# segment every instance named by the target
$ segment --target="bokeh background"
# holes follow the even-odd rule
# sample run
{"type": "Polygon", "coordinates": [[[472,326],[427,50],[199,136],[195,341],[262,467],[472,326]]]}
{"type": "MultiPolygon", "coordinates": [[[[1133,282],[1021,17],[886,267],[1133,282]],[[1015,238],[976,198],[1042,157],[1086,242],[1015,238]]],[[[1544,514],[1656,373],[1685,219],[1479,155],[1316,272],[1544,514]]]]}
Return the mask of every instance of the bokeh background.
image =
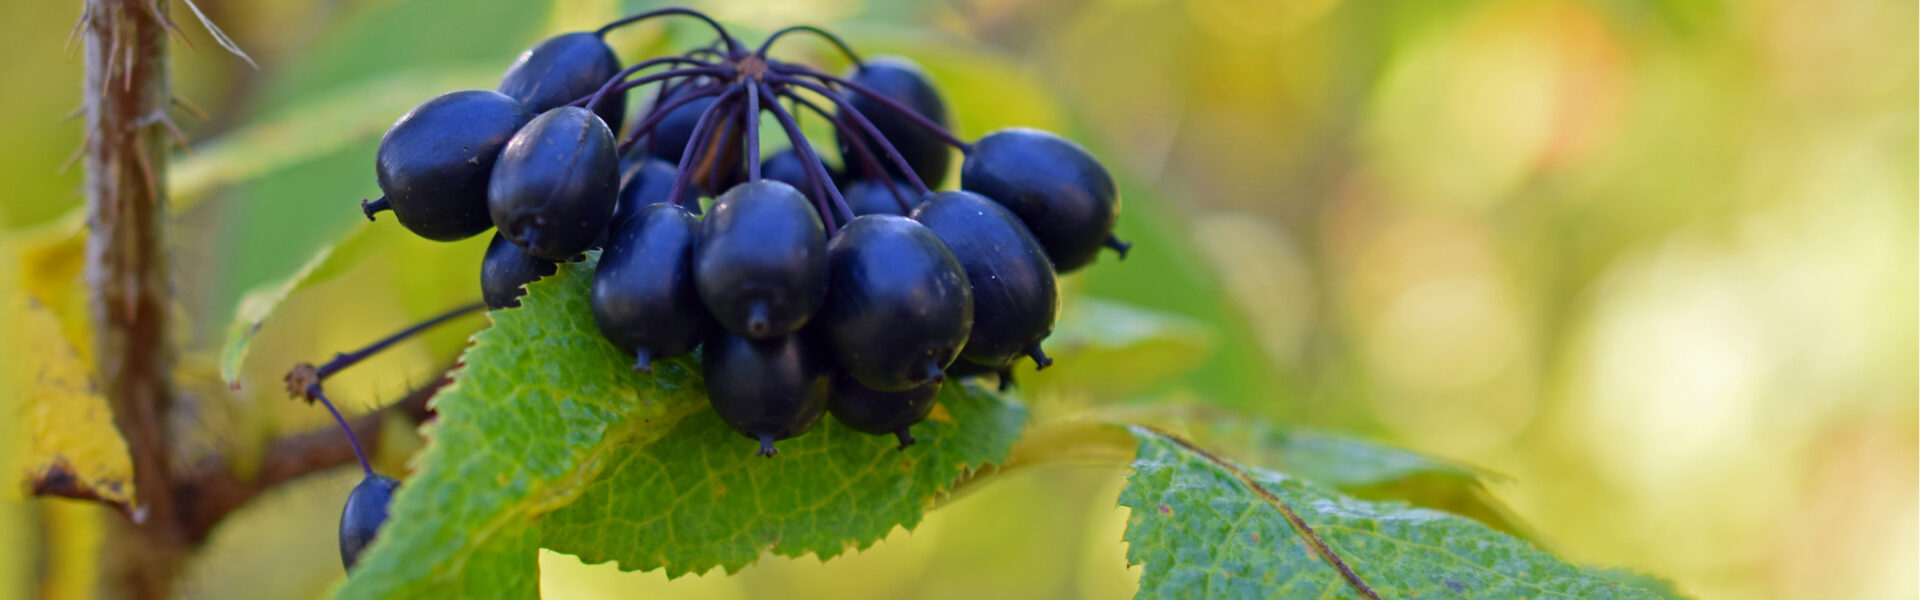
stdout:
{"type": "MultiPolygon", "coordinates": [[[[1081,366],[1032,378],[1024,393],[1041,417],[1114,407],[1208,403],[1284,422],[1343,431],[1483,466],[1508,476],[1490,488],[1541,544],[1575,560],[1652,572],[1705,599],[1920,597],[1920,414],[1916,400],[1916,162],[1916,3],[1894,0],[932,0],[689,1],[753,35],[796,21],[831,26],[871,53],[905,53],[927,66],[948,95],[965,136],[1015,124],[1062,130],[1103,157],[1124,188],[1121,234],[1140,244],[1126,263],[1107,258],[1070,284],[1081,294],[1160,311],[1179,333],[1152,355],[1081,353],[1081,366]]],[[[257,70],[221,51],[180,5],[174,11],[198,49],[174,48],[177,89],[211,118],[181,118],[198,151],[175,164],[177,286],[192,388],[207,390],[186,417],[200,447],[236,453],[272,436],[325,422],[274,392],[279,373],[471,297],[483,239],[445,246],[394,236],[346,275],[291,297],[248,364],[243,392],[216,391],[211,364],[244,291],[285,276],[360,222],[356,201],[375,192],[369,167],[379,133],[406,108],[444,90],[490,86],[513,55],[549,33],[585,28],[650,4],[604,0],[200,0],[199,5],[260,63],[257,70]]],[[[770,557],[732,577],[629,574],[551,554],[542,559],[547,597],[1115,598],[1130,595],[1138,571],[1125,566],[1117,468],[1056,468],[1013,473],[866,551],[830,562],[770,557]]],[[[60,168],[82,131],[61,117],[77,103],[82,65],[62,47],[79,2],[10,1],[0,6],[1,228],[17,249],[71,234],[81,174],[60,168]]],[[[344,471],[287,487],[233,519],[189,573],[186,593],[195,598],[318,598],[339,576],[331,531],[352,474],[344,471]]],[[[0,500],[0,598],[82,596],[102,513],[88,506],[5,497],[0,500]]],[[[474,318],[338,380],[332,394],[362,411],[430,379],[481,321],[474,318]]],[[[697,29],[641,27],[613,38],[628,59],[699,42],[697,29]]],[[[824,48],[796,42],[787,51],[839,69],[824,48]]],[[[405,443],[381,461],[403,469],[405,443]]]]}

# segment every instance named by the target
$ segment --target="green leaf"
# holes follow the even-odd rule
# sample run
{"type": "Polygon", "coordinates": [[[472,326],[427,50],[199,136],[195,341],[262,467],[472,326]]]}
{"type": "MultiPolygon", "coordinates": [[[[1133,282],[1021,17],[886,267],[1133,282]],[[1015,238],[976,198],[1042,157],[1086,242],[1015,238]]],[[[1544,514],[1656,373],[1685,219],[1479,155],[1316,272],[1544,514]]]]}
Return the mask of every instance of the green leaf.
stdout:
{"type": "Polygon", "coordinates": [[[830,422],[802,437],[782,442],[775,461],[754,456],[748,450],[752,442],[732,431],[709,410],[683,420],[673,433],[648,447],[627,447],[577,503],[542,520],[546,547],[579,556],[587,563],[618,561],[624,570],[646,570],[665,567],[670,577],[720,566],[732,572],[754,561],[763,550],[787,557],[811,553],[827,560],[849,549],[864,549],[899,525],[911,529],[920,522],[926,508],[953,483],[979,465],[1003,461],[1021,427],[1025,411],[972,385],[950,385],[942,392],[939,411],[913,431],[919,443],[901,452],[892,436],[868,436],[830,422]]]}
{"type": "Polygon", "coordinates": [[[601,338],[588,305],[588,288],[597,255],[582,262],[563,264],[558,274],[532,284],[521,308],[490,312],[495,324],[477,335],[452,383],[432,401],[440,417],[427,430],[430,440],[391,505],[389,521],[339,594],[342,598],[525,597],[537,593],[537,547],[544,545],[597,560],[620,560],[626,568],[666,567],[673,573],[746,565],[766,548],[787,556],[813,552],[825,558],[876,541],[896,525],[913,526],[927,505],[964,472],[1004,458],[1025,417],[1020,406],[963,385],[945,394],[932,420],[914,430],[921,444],[898,453],[889,438],[859,435],[831,423],[781,445],[781,454],[770,460],[750,456],[757,445],[722,426],[708,408],[695,362],[688,358],[656,363],[657,376],[633,373],[630,358],[601,338]]]}
{"type": "Polygon", "coordinates": [[[1331,560],[1322,559],[1313,538],[1380,598],[1658,598],[1656,594],[1618,582],[1601,571],[1569,564],[1520,540],[1463,517],[1399,503],[1359,500],[1278,472],[1236,466],[1152,428],[1132,426],[1140,448],[1120,504],[1132,510],[1125,536],[1130,563],[1144,565],[1138,598],[1206,597],[1215,598],[1365,597],[1331,560]],[[1306,538],[1286,516],[1290,510],[1315,536],[1306,538]]]}

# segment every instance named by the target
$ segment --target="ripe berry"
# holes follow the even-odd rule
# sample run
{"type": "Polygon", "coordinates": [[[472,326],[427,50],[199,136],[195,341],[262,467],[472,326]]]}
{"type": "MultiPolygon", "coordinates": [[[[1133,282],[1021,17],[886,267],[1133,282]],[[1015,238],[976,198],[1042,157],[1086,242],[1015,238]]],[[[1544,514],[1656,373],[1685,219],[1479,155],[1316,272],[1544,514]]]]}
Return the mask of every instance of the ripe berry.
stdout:
{"type": "MultiPolygon", "coordinates": [[[[799,190],[811,200],[816,200],[808,174],[808,169],[804,161],[794,149],[790,147],[776,152],[765,159],[761,166],[761,178],[784,182],[799,190]]],[[[822,185],[839,185],[844,179],[842,173],[828,165],[829,180],[822,185]]]]}
{"type": "MultiPolygon", "coordinates": [[[[676,171],[674,166],[663,161],[642,155],[623,168],[622,181],[618,203],[610,223],[610,228],[618,228],[622,222],[633,219],[645,206],[667,201],[676,171]]],[[[681,194],[684,202],[697,197],[697,191],[688,189],[681,194]]]]}
{"type": "Polygon", "coordinates": [[[504,149],[488,185],[488,206],[493,222],[500,228],[500,233],[535,256],[549,260],[566,260],[589,248],[611,219],[618,193],[618,163],[612,131],[597,116],[581,107],[560,107],[541,114],[526,125],[504,149]]]}
{"type": "Polygon", "coordinates": [[[523,249],[496,233],[490,242],[483,260],[480,278],[483,299],[488,307],[494,310],[520,306],[519,297],[526,293],[524,285],[557,273],[557,263],[530,255],[523,249]]]}
{"type": "Polygon", "coordinates": [[[1005,368],[1023,354],[1032,357],[1042,369],[1052,363],[1040,349],[1040,342],[1050,334],[1060,305],[1055,273],[1042,248],[1019,220],[1004,207],[973,192],[948,191],[933,194],[911,215],[944,242],[965,270],[974,301],[974,326],[960,356],[989,369],[1005,368]]]}
{"type": "Polygon", "coordinates": [[[615,226],[594,275],[590,298],[594,318],[602,334],[614,345],[638,358],[633,370],[652,373],[650,361],[687,354],[714,328],[694,286],[691,270],[691,254],[702,224],[683,207],[668,203],[656,203],[643,206],[632,219],[615,226]]]}
{"type": "Polygon", "coordinates": [[[387,509],[393,494],[399,484],[395,479],[375,474],[369,474],[351,492],[344,506],[339,527],[339,546],[344,567],[349,570],[355,565],[360,554],[373,540],[379,529],[388,518],[387,509]]]}
{"type": "Polygon", "coordinates": [[[694,254],[694,278],[702,299],[718,323],[735,334],[758,340],[772,339],[799,330],[821,305],[827,290],[826,237],[823,224],[800,192],[781,182],[764,180],[737,185],[717,199],[706,218],[694,254]]]}
{"type": "MultiPolygon", "coordinates": [[[[500,92],[521,101],[531,112],[540,113],[592,95],[621,71],[620,60],[600,36],[591,32],[573,32],[549,38],[522,53],[506,71],[499,87],[500,92]]],[[[626,107],[626,96],[622,93],[609,93],[594,111],[616,132],[621,126],[626,107]]]]}
{"type": "Polygon", "coordinates": [[[973,326],[973,300],[962,265],[934,233],[915,221],[897,215],[869,215],[856,218],[840,230],[828,244],[829,277],[828,298],[817,320],[841,368],[867,387],[883,391],[899,391],[946,379],[943,370],[958,354],[973,326]]]}
{"type": "Polygon", "coordinates": [[[534,117],[521,103],[496,91],[473,90],[452,92],[429,100],[400,117],[385,134],[377,151],[376,177],[384,196],[361,206],[370,220],[376,212],[391,209],[402,225],[424,238],[441,241],[460,240],[480,233],[493,226],[487,212],[487,185],[498,158],[511,137],[534,117]]]}
{"type": "Polygon", "coordinates": [[[720,330],[706,340],[703,355],[703,371],[710,403],[722,420],[739,433],[760,442],[757,454],[769,457],[776,453],[773,442],[800,435],[813,427],[825,411],[830,387],[828,358],[804,334],[798,333],[757,341],[744,338],[720,330]]]}
{"type": "Polygon", "coordinates": [[[916,442],[909,430],[910,426],[925,419],[932,410],[942,383],[930,382],[900,391],[878,391],[863,385],[859,381],[843,372],[834,374],[828,405],[829,411],[841,423],[855,430],[871,434],[894,434],[900,442],[898,449],[904,450],[916,442]]]}
{"type": "Polygon", "coordinates": [[[1124,255],[1127,244],[1111,237],[1121,204],[1114,182],[1104,167],[1081,146],[1053,134],[1035,129],[1014,128],[995,132],[977,141],[961,166],[961,188],[987,197],[1006,206],[1024,222],[1052,260],[1055,270],[1064,274],[1090,263],[1103,245],[1109,245],[1124,255]]]}
{"type": "Polygon", "coordinates": [[[911,184],[896,180],[890,183],[883,181],[861,179],[844,188],[842,194],[849,207],[855,215],[881,214],[906,215],[910,207],[918,204],[920,197],[911,184]],[[906,206],[901,205],[904,199],[906,206]]]}
{"type": "MultiPolygon", "coordinates": [[[[850,89],[843,92],[847,102],[874,125],[875,129],[891,144],[929,187],[938,186],[945,178],[951,163],[950,148],[942,138],[893,108],[863,93],[850,89]]],[[[850,80],[884,96],[943,127],[948,127],[948,114],[943,99],[917,64],[904,58],[887,56],[869,59],[847,76],[850,80]]],[[[842,156],[851,156],[854,151],[842,133],[839,138],[842,156]]],[[[893,163],[883,158],[881,162],[894,177],[904,177],[893,163]]],[[[880,146],[870,139],[862,138],[873,152],[880,154],[880,146]]]]}

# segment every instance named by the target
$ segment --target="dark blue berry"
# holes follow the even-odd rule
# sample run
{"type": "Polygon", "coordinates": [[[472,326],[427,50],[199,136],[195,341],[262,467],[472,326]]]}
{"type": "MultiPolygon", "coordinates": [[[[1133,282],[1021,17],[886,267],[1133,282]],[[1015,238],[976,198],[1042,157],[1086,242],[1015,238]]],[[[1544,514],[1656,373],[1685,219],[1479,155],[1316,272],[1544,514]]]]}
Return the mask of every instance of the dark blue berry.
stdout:
{"type": "Polygon", "coordinates": [[[921,200],[920,195],[910,183],[896,180],[891,183],[884,181],[860,179],[854,181],[843,189],[842,194],[852,212],[856,215],[881,214],[904,215],[921,200]]]}
{"type": "MultiPolygon", "coordinates": [[[[796,151],[790,147],[776,152],[766,158],[761,164],[761,177],[786,183],[801,191],[810,200],[817,200],[808,173],[808,167],[796,151]]],[[[827,165],[829,180],[821,184],[837,186],[845,179],[841,172],[827,165]]]]}
{"type": "MultiPolygon", "coordinates": [[[[540,113],[592,95],[622,70],[619,59],[601,37],[592,32],[573,32],[549,38],[522,53],[507,70],[499,86],[500,92],[521,101],[531,112],[540,113]]],[[[619,131],[626,108],[626,94],[617,92],[609,92],[594,111],[615,131],[619,131]]]]}
{"type": "Polygon", "coordinates": [[[801,435],[813,427],[825,412],[830,386],[830,360],[806,335],[798,333],[758,341],[745,338],[720,330],[706,340],[703,353],[703,371],[710,403],[722,420],[742,435],[761,442],[757,454],[769,457],[776,453],[773,442],[801,435]]]}
{"type": "Polygon", "coordinates": [[[878,435],[894,434],[900,442],[899,449],[903,450],[916,442],[909,430],[910,426],[925,419],[935,404],[942,382],[930,382],[901,391],[890,392],[875,390],[863,385],[850,375],[841,372],[834,375],[828,405],[829,411],[840,423],[861,432],[878,435]]]}
{"type": "Polygon", "coordinates": [[[503,151],[488,185],[488,206],[493,221],[503,235],[535,256],[549,260],[566,260],[589,248],[607,227],[615,207],[619,187],[618,158],[615,152],[613,135],[604,122],[584,108],[562,107],[541,114],[521,129],[503,151]]]}
{"type": "MultiPolygon", "coordinates": [[[[920,125],[913,119],[863,93],[850,89],[843,91],[846,101],[869,120],[929,187],[936,187],[945,179],[951,163],[951,149],[942,137],[920,125]]],[[[943,127],[949,126],[947,109],[941,96],[917,64],[904,58],[888,56],[869,59],[847,76],[850,80],[884,96],[943,127]]],[[[895,177],[904,177],[892,161],[887,159],[878,144],[863,135],[866,145],[878,158],[887,171],[895,177]]],[[[853,156],[856,152],[841,132],[840,147],[843,156],[853,156]]],[[[854,129],[865,131],[855,123],[854,129]]]]}
{"type": "Polygon", "coordinates": [[[360,555],[373,540],[388,516],[387,509],[393,495],[399,484],[397,480],[376,474],[369,474],[351,491],[343,508],[339,529],[339,546],[344,567],[349,570],[355,566],[360,555]]]}
{"type": "Polygon", "coordinates": [[[1095,158],[1079,145],[1051,133],[1033,129],[1015,128],[993,132],[975,143],[961,166],[961,187],[1005,205],[1024,222],[1052,260],[1056,272],[1067,273],[1090,263],[1103,246],[1110,246],[1124,253],[1126,244],[1111,237],[1120,209],[1120,200],[1112,177],[1095,158]]]}
{"type": "Polygon", "coordinates": [[[785,183],[763,180],[739,185],[717,198],[705,220],[694,254],[694,278],[702,299],[719,324],[738,335],[760,340],[783,336],[800,329],[821,305],[827,290],[826,232],[820,220],[801,193],[785,183]]]}
{"type": "Polygon", "coordinates": [[[1042,369],[1052,363],[1040,349],[1040,342],[1050,334],[1059,309],[1059,297],[1056,275],[1042,248],[1019,220],[1004,207],[979,195],[964,191],[935,192],[912,215],[945,243],[965,270],[974,302],[974,325],[961,357],[988,369],[1003,369],[1023,355],[1031,356],[1042,369]]]}
{"type": "Polygon", "coordinates": [[[483,299],[489,308],[495,310],[520,306],[519,297],[526,293],[524,285],[557,273],[557,263],[530,255],[523,249],[496,233],[490,242],[483,260],[480,278],[483,299]]]}
{"type": "Polygon", "coordinates": [[[668,203],[654,203],[641,208],[633,218],[613,228],[610,240],[598,263],[591,288],[590,303],[596,323],[604,336],[616,346],[636,357],[635,370],[651,372],[650,361],[687,354],[714,328],[694,286],[691,268],[691,254],[702,224],[683,207],[668,203]]]}
{"type": "Polygon", "coordinates": [[[362,206],[370,220],[378,211],[391,209],[401,224],[422,237],[440,241],[460,240],[481,233],[494,226],[487,209],[487,185],[498,158],[511,137],[535,116],[519,102],[495,91],[473,90],[447,93],[421,104],[398,119],[381,140],[376,159],[376,179],[385,196],[362,206]]]}
{"type": "Polygon", "coordinates": [[[955,359],[973,327],[973,303],[966,273],[961,264],[934,233],[913,220],[898,215],[869,215],[856,218],[839,231],[828,244],[829,280],[827,301],[817,320],[841,368],[864,385],[882,391],[900,391],[945,378],[943,369],[955,359]]]}
{"type": "MultiPolygon", "coordinates": [[[[630,162],[623,170],[619,200],[609,227],[619,227],[620,223],[632,219],[642,209],[649,205],[667,201],[676,171],[674,166],[663,161],[642,155],[639,159],[630,162]]],[[[682,202],[690,202],[699,196],[696,190],[689,189],[682,192],[682,202]]]]}

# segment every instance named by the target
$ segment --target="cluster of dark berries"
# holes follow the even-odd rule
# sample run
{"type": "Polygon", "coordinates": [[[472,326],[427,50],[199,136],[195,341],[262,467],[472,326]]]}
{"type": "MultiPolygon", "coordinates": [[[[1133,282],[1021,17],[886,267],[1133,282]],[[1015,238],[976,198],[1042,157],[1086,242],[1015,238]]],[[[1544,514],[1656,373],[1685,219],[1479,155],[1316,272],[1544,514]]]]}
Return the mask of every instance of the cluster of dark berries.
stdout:
{"type": "Polygon", "coordinates": [[[814,27],[787,27],[750,51],[713,20],[690,9],[670,8],[637,14],[593,31],[558,35],[528,50],[507,71],[498,91],[457,91],[432,99],[406,114],[387,132],[378,150],[377,177],[384,196],[362,205],[369,218],[389,209],[405,227],[430,240],[458,240],[496,228],[480,274],[485,301],[495,309],[517,306],[525,285],[591,249],[602,249],[590,296],[594,317],[605,337],[637,358],[636,369],[701,348],[708,395],[718,415],[771,456],[775,441],[803,434],[827,412],[861,432],[898,435],[902,449],[914,442],[907,428],[925,417],[948,376],[1007,372],[1016,360],[1028,356],[1042,368],[1051,363],[1041,349],[1058,312],[1057,275],[1090,264],[1103,246],[1125,253],[1127,246],[1111,236],[1120,205],[1115,185],[1103,166],[1077,144],[1043,131],[1008,128],[968,144],[949,132],[946,103],[920,68],[901,58],[863,60],[836,36],[814,27]],[[602,38],[610,29],[668,14],[702,19],[719,34],[713,46],[624,66],[602,38]],[[854,64],[844,77],[768,57],[772,44],[789,33],[816,34],[837,46],[854,64]],[[796,117],[803,110],[833,125],[838,161],[831,161],[803,136],[796,117]],[[764,156],[760,146],[763,111],[784,131],[788,147],[764,156]],[[644,86],[652,102],[622,134],[628,91],[644,86]],[[960,190],[933,191],[950,170],[951,146],[961,150],[960,190]]]}

